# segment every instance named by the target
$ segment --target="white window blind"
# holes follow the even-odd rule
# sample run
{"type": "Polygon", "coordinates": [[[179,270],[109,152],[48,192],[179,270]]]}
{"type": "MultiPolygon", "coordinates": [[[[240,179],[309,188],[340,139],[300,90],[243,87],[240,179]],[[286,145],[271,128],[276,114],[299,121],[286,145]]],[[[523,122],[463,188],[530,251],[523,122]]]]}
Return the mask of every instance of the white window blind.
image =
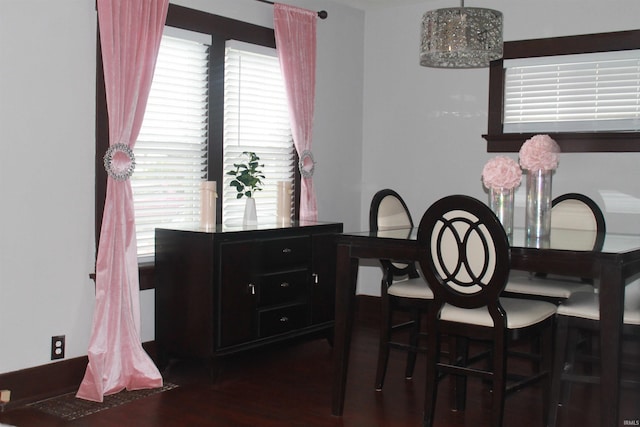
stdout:
{"type": "Polygon", "coordinates": [[[608,131],[640,131],[640,49],[614,52],[505,60],[504,65],[506,70],[503,127],[504,133],[537,132],[585,132],[608,131]]]}
{"type": "Polygon", "coordinates": [[[277,205],[277,181],[294,181],[294,151],[289,119],[285,89],[278,59],[274,49],[229,40],[226,47],[225,62],[223,168],[223,216],[225,225],[236,225],[242,222],[246,198],[236,199],[237,191],[229,185],[233,178],[225,173],[233,169],[233,164],[248,159],[241,154],[246,151],[255,152],[260,158],[259,163],[265,165],[261,169],[265,176],[263,189],[254,194],[258,215],[258,222],[275,221],[277,205]]]}
{"type": "Polygon", "coordinates": [[[155,227],[182,225],[199,225],[200,198],[199,194],[200,182],[207,179],[208,90],[209,43],[206,36],[166,27],[162,39],[153,81],[142,127],[134,149],[136,167],[131,179],[133,192],[139,260],[152,259],[154,252],[154,231],[155,227]]]}

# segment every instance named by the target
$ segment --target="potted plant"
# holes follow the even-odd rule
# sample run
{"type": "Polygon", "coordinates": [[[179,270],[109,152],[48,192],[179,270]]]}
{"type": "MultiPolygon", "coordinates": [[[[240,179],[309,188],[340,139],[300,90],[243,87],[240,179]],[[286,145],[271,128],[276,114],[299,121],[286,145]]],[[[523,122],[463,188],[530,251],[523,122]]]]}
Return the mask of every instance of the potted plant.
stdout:
{"type": "Polygon", "coordinates": [[[235,187],[237,191],[237,199],[241,199],[245,195],[247,198],[244,216],[244,225],[255,225],[257,221],[255,202],[253,198],[254,193],[262,190],[263,180],[265,177],[260,169],[265,165],[259,163],[259,158],[255,152],[250,152],[246,151],[241,154],[249,157],[248,162],[234,163],[234,170],[228,171],[227,174],[235,178],[230,182],[230,186],[235,187]]]}

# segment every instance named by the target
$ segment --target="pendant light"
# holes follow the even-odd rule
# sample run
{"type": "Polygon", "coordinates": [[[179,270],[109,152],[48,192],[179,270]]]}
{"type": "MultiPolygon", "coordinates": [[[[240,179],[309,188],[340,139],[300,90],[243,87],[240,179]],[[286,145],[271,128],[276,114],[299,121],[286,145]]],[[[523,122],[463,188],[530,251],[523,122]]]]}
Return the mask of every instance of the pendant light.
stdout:
{"type": "Polygon", "coordinates": [[[429,67],[444,68],[475,68],[488,67],[490,61],[501,58],[503,54],[503,16],[501,12],[495,10],[483,8],[464,8],[464,0],[461,0],[461,7],[436,9],[425,13],[422,20],[421,48],[420,53],[420,65],[429,67]]]}

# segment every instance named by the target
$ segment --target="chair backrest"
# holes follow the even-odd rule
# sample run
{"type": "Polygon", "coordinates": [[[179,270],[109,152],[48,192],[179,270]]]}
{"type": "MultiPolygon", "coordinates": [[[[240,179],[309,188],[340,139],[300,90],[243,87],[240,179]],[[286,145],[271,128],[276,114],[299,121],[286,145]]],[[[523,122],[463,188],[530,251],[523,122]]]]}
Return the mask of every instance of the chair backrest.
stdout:
{"type": "MultiPolygon", "coordinates": [[[[384,189],[379,191],[374,195],[370,206],[369,219],[370,231],[395,230],[408,229],[413,228],[413,220],[405,202],[399,194],[393,190],[389,189],[384,189]]],[[[381,260],[382,265],[386,269],[394,276],[399,276],[408,275],[412,277],[418,276],[417,269],[414,263],[392,263],[386,260],[381,260]]]]}
{"type": "Polygon", "coordinates": [[[580,233],[579,237],[573,234],[571,239],[563,239],[563,249],[586,250],[601,250],[604,240],[606,228],[604,216],[597,203],[587,196],[579,193],[568,193],[555,198],[552,202],[551,229],[554,230],[551,234],[551,239],[554,240],[554,232],[557,238],[563,238],[562,234],[564,230],[584,230],[592,233],[580,233]],[[567,241],[571,241],[571,246],[567,248],[567,241]]]}
{"type": "Polygon", "coordinates": [[[371,231],[409,228],[413,228],[413,222],[409,211],[406,204],[400,195],[392,189],[384,189],[377,192],[374,196],[371,203],[369,217],[370,229],[371,231]]]}
{"type": "Polygon", "coordinates": [[[417,238],[422,250],[419,262],[423,275],[433,291],[436,303],[446,303],[465,308],[474,308],[487,306],[496,324],[503,316],[498,299],[508,280],[510,261],[509,242],[506,234],[499,220],[489,207],[475,198],[461,195],[452,195],[439,200],[429,207],[423,216],[419,225],[417,238]]]}

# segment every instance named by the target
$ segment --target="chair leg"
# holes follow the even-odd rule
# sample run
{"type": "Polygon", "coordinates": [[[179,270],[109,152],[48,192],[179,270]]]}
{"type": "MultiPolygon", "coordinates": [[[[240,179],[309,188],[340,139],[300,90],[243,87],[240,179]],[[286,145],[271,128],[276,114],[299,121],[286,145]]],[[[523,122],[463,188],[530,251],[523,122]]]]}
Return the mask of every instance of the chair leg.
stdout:
{"type": "MultiPolygon", "coordinates": [[[[454,391],[453,395],[454,397],[453,407],[455,410],[462,411],[466,408],[467,375],[454,375],[451,379],[454,391]]],[[[459,366],[466,366],[468,362],[468,356],[469,340],[465,337],[450,337],[450,348],[455,349],[452,355],[455,358],[452,363],[459,366]]]]}
{"type": "Polygon", "coordinates": [[[576,329],[568,327],[567,334],[565,356],[565,361],[561,375],[561,399],[559,404],[569,404],[571,393],[571,383],[562,381],[562,373],[570,373],[574,371],[576,364],[576,356],[580,342],[580,332],[576,329]]]}
{"type": "Polygon", "coordinates": [[[569,320],[567,316],[558,315],[557,318],[555,336],[555,349],[552,370],[551,387],[549,403],[549,411],[547,425],[549,427],[553,427],[556,425],[558,408],[560,401],[562,382],[561,378],[563,373],[567,349],[568,331],[568,326],[569,320]]]}
{"type": "Polygon", "coordinates": [[[405,379],[411,379],[413,375],[419,343],[420,332],[421,326],[421,310],[415,309],[411,311],[413,324],[411,330],[409,343],[411,347],[408,352],[407,358],[407,362],[405,372],[405,379]]]}
{"type": "Polygon", "coordinates": [[[543,400],[542,423],[545,424],[549,417],[551,393],[551,389],[553,366],[553,351],[554,325],[553,323],[542,332],[542,336],[540,342],[540,368],[545,374],[542,384],[542,396],[543,400]]]}
{"type": "Polygon", "coordinates": [[[440,337],[436,328],[437,316],[429,314],[428,325],[433,325],[433,328],[429,327],[427,354],[426,385],[425,399],[424,408],[423,427],[432,427],[433,425],[437,398],[438,380],[438,366],[440,355],[440,337]]]}
{"type": "Polygon", "coordinates": [[[390,306],[389,295],[384,291],[381,300],[381,316],[380,333],[378,357],[376,374],[375,391],[382,391],[387,368],[389,356],[389,342],[391,334],[392,322],[392,316],[390,306]]]}
{"type": "Polygon", "coordinates": [[[506,391],[507,359],[507,353],[506,340],[504,335],[498,335],[495,340],[492,353],[493,359],[493,381],[492,388],[493,392],[492,399],[492,404],[491,425],[494,427],[502,427],[503,420],[506,391]]]}

